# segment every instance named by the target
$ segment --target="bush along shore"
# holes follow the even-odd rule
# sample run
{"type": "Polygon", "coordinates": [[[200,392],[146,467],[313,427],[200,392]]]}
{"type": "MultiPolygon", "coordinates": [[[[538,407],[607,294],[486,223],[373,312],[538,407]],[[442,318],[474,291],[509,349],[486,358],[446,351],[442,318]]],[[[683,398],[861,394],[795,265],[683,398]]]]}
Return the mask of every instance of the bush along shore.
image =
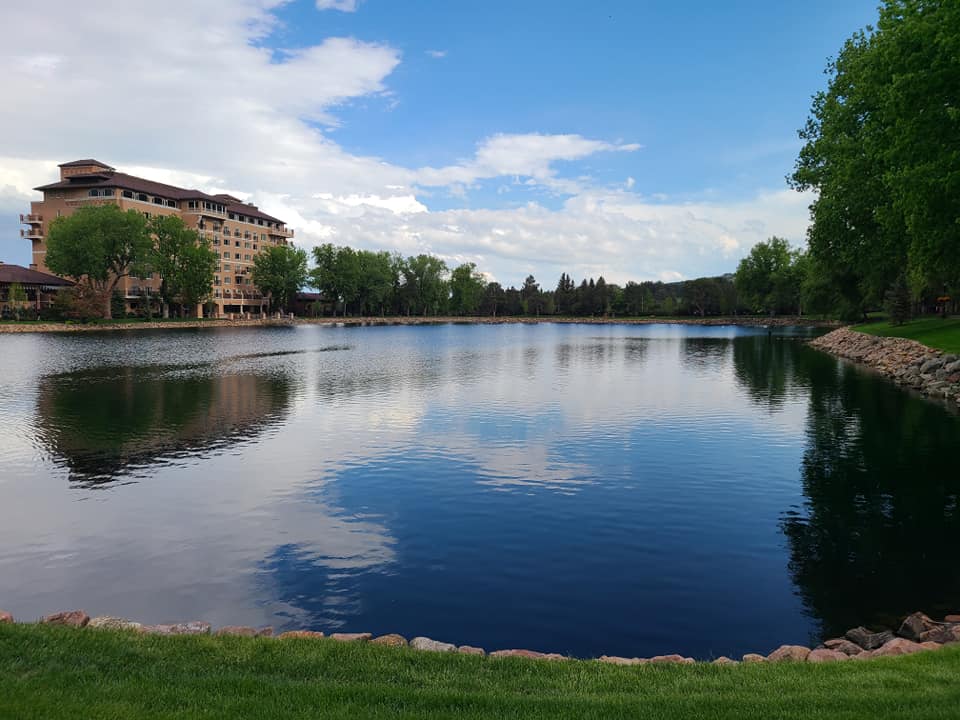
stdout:
{"type": "Polygon", "coordinates": [[[900,385],[916,390],[929,397],[940,399],[960,405],[960,356],[939,351],[915,341],[903,338],[873,336],[844,327],[815,339],[809,344],[813,347],[872,368],[900,385]]]}
{"type": "MultiPolygon", "coordinates": [[[[960,615],[948,615],[939,623],[919,611],[906,617],[896,632],[889,630],[876,631],[861,627],[851,629],[842,637],[828,639],[815,648],[797,645],[783,645],[766,655],[749,653],[741,657],[744,663],[791,661],[817,663],[913,654],[918,652],[936,650],[946,645],[960,643],[960,615]]],[[[97,629],[131,631],[137,633],[164,636],[206,635],[274,638],[273,627],[225,626],[213,631],[210,623],[200,621],[150,625],[112,616],[89,617],[82,609],[51,614],[40,619],[40,624],[97,629]]],[[[343,642],[366,642],[389,647],[407,647],[421,651],[486,656],[493,658],[515,657],[534,660],[567,661],[576,659],[556,653],[547,653],[525,649],[502,649],[488,653],[483,648],[438,641],[423,636],[409,640],[398,634],[373,635],[367,632],[325,634],[319,631],[293,630],[276,635],[276,639],[321,639],[343,642]]],[[[614,665],[675,664],[696,664],[697,660],[676,653],[645,658],[602,655],[598,661],[614,665]]],[[[706,662],[718,665],[736,665],[739,661],[723,656],[706,662]]],[[[0,610],[0,624],[15,622],[12,614],[0,610]]]]}
{"type": "Polygon", "coordinates": [[[731,316],[689,317],[642,317],[620,318],[616,317],[498,316],[389,316],[385,317],[308,317],[237,320],[223,319],[148,321],[107,321],[91,323],[42,322],[0,323],[0,333],[23,333],[86,332],[175,329],[262,327],[267,326],[324,325],[340,327],[404,325],[471,324],[523,324],[546,323],[583,324],[678,324],[711,326],[778,327],[836,327],[838,322],[802,317],[731,316]]]}

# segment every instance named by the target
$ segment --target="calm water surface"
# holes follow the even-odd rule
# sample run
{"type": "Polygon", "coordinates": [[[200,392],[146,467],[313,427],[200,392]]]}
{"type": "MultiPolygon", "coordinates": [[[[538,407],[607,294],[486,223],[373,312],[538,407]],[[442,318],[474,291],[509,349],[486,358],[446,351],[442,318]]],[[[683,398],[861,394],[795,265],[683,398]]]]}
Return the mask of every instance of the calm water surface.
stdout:
{"type": "Polygon", "coordinates": [[[154,622],[200,619],[215,623],[418,635],[489,648],[522,647],[579,655],[683,653],[703,658],[770,650],[782,643],[808,643],[858,624],[885,623],[916,608],[935,613],[960,609],[960,469],[960,421],[955,414],[804,346],[798,336],[738,328],[561,325],[296,328],[64,335],[0,335],[0,606],[25,619],[73,607],[154,622]]]}

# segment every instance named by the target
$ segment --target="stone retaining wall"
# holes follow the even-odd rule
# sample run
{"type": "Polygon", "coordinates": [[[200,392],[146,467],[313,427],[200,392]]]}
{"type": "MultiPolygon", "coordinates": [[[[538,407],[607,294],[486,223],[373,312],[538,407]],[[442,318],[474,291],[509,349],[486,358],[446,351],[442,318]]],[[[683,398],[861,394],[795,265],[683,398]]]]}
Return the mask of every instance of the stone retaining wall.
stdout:
{"type": "MultiPolygon", "coordinates": [[[[748,653],[741,658],[744,663],[771,662],[826,662],[903,655],[939,649],[945,645],[960,643],[960,615],[948,615],[940,623],[919,612],[906,617],[897,631],[874,631],[861,627],[851,629],[841,638],[829,639],[813,649],[797,645],[783,645],[766,655],[748,653]]],[[[425,652],[455,653],[485,656],[492,658],[517,658],[552,661],[570,661],[574,658],[555,653],[546,653],[524,649],[502,649],[487,653],[484,649],[466,645],[461,646],[424,637],[416,637],[409,641],[398,633],[376,636],[370,633],[333,633],[328,636],[319,631],[296,630],[280,633],[275,639],[327,640],[341,642],[367,642],[388,647],[406,647],[425,652]]],[[[82,628],[117,630],[164,636],[193,635],[208,635],[212,633],[211,624],[200,621],[168,624],[148,625],[121,618],[106,616],[91,618],[81,609],[44,616],[39,623],[82,628]]],[[[645,658],[602,655],[597,661],[618,665],[675,664],[695,664],[696,660],[676,654],[645,658]]],[[[215,631],[216,636],[274,638],[273,627],[226,626],[215,631]]],[[[706,662],[718,665],[736,665],[740,662],[724,656],[706,662]]],[[[0,624],[15,622],[11,614],[0,610],[0,624]]]]}
{"type": "Polygon", "coordinates": [[[873,336],[844,327],[812,340],[810,346],[870,367],[902,386],[916,390],[932,398],[943,399],[951,403],[960,404],[960,356],[944,353],[909,339],[873,336]]]}

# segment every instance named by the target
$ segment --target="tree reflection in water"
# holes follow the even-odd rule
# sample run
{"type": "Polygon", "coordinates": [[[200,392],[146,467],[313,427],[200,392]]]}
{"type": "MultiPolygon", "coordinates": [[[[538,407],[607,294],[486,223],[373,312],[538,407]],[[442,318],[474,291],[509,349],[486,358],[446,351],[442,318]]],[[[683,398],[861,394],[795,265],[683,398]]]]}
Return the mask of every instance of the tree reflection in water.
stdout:
{"type": "Polygon", "coordinates": [[[960,447],[960,419],[940,405],[912,395],[875,376],[805,347],[790,353],[784,344],[765,338],[739,338],[734,353],[737,377],[761,406],[777,407],[793,386],[804,386],[809,401],[806,428],[806,445],[800,470],[805,503],[784,513],[781,527],[789,543],[789,571],[808,612],[820,623],[823,635],[835,635],[859,624],[891,626],[910,611],[923,610],[935,616],[960,608],[960,566],[956,561],[956,548],[960,546],[960,472],[957,468],[957,452],[960,447]]]}
{"type": "Polygon", "coordinates": [[[46,377],[41,381],[38,393],[38,413],[41,441],[70,471],[71,484],[81,487],[105,486],[128,477],[136,469],[214,448],[222,448],[258,435],[283,416],[289,403],[290,381],[282,374],[220,374],[214,366],[191,366],[105,367],[46,377]]]}

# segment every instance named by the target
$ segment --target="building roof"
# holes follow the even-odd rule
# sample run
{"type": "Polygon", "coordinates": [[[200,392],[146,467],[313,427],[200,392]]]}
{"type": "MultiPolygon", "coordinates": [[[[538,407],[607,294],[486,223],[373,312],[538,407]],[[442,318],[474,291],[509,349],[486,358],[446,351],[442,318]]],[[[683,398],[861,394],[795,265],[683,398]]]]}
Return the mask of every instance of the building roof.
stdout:
{"type": "Polygon", "coordinates": [[[74,285],[71,281],[46,273],[37,271],[17,265],[7,264],[0,261],[0,284],[8,284],[17,283],[24,285],[60,286],[64,287],[74,285]]]}
{"type": "Polygon", "coordinates": [[[211,195],[195,189],[186,189],[118,172],[95,160],[78,160],[61,166],[97,165],[105,168],[106,172],[87,173],[71,176],[63,180],[34,188],[37,192],[71,188],[90,188],[111,187],[149,194],[177,201],[198,199],[224,205],[228,213],[242,214],[254,218],[284,225],[284,221],[264,213],[255,206],[245,203],[230,195],[211,195]]]}
{"type": "Polygon", "coordinates": [[[113,171],[112,167],[94,159],[82,159],[78,160],[72,161],[58,165],[58,167],[72,167],[96,165],[113,171]]]}

